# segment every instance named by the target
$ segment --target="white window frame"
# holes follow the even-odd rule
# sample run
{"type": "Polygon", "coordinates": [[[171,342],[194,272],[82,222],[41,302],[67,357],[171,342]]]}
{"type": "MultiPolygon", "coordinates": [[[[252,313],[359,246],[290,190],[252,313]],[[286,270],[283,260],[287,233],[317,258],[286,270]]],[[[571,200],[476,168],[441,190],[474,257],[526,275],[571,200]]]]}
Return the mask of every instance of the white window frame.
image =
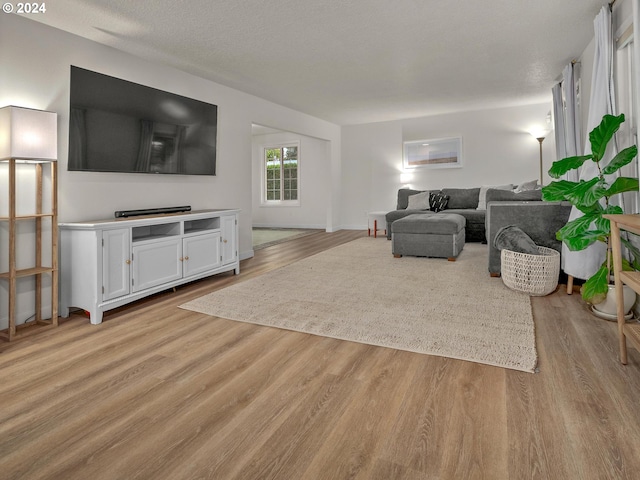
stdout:
{"type": "MultiPolygon", "coordinates": [[[[286,142],[270,144],[261,146],[260,164],[261,178],[261,206],[272,207],[287,207],[300,206],[301,190],[301,184],[300,180],[301,176],[301,149],[299,141],[295,141],[291,142],[286,142]],[[296,179],[297,183],[297,200],[266,200],[266,169],[265,158],[267,149],[281,148],[285,147],[296,147],[298,152],[297,167],[297,175],[296,179]]],[[[284,181],[283,177],[280,181],[284,181]]]]}

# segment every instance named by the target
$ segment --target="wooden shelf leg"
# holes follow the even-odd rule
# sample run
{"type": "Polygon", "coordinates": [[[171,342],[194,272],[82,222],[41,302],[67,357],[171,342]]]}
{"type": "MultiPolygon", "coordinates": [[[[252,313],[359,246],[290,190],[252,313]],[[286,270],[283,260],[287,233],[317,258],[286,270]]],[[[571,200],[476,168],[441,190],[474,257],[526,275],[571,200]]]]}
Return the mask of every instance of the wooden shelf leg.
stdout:
{"type": "Polygon", "coordinates": [[[573,289],[574,277],[570,275],[568,276],[567,285],[567,294],[570,295],[573,293],[573,289]]]}
{"type": "Polygon", "coordinates": [[[12,341],[16,334],[16,325],[15,321],[16,311],[17,282],[15,250],[16,248],[16,205],[15,207],[16,199],[15,183],[16,181],[16,161],[12,158],[9,162],[9,259],[9,289],[8,312],[8,340],[12,341]]]}

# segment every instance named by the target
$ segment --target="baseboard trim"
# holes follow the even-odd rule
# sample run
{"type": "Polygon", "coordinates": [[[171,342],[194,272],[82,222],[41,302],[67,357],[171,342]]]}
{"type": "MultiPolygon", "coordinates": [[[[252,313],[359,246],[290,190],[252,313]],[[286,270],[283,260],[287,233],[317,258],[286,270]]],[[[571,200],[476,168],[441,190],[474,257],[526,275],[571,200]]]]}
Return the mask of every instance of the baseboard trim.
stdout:
{"type": "Polygon", "coordinates": [[[251,228],[261,228],[294,229],[313,229],[326,230],[326,225],[301,225],[297,224],[291,225],[279,225],[271,224],[253,223],[251,228]]]}

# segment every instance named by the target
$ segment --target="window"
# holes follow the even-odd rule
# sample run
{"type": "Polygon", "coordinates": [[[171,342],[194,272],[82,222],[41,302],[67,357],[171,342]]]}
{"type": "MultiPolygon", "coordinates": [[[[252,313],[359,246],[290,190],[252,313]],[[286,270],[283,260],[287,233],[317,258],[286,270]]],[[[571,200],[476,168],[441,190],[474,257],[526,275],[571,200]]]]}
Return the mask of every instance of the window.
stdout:
{"type": "Polygon", "coordinates": [[[299,146],[296,144],[288,144],[286,145],[268,147],[264,148],[264,194],[263,199],[265,203],[290,204],[299,204],[299,146]]]}

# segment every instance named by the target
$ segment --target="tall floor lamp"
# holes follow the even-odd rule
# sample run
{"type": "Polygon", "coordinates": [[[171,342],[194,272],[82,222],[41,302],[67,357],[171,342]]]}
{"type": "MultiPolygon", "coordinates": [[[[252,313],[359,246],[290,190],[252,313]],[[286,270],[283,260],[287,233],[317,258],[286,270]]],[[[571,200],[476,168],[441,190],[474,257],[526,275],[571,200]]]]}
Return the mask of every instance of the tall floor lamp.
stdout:
{"type": "Polygon", "coordinates": [[[539,157],[540,179],[540,185],[544,187],[543,176],[543,163],[542,148],[542,144],[549,132],[545,131],[538,130],[536,131],[531,131],[530,133],[539,143],[539,157]]]}
{"type": "Polygon", "coordinates": [[[26,319],[22,325],[58,326],[58,250],[57,215],[57,113],[13,106],[0,107],[0,162],[7,163],[7,186],[0,196],[0,204],[7,204],[0,220],[8,231],[8,241],[0,244],[0,256],[7,256],[7,267],[0,269],[0,279],[7,279],[7,330],[0,332],[1,338],[11,341],[17,333],[18,278],[33,277],[35,285],[33,307],[34,315],[26,319]],[[44,284],[43,275],[48,275],[51,280],[50,292],[51,320],[42,319],[43,294],[44,284]],[[43,202],[44,181],[43,164],[49,165],[50,205],[43,202]],[[50,224],[50,236],[51,258],[47,260],[44,249],[43,233],[50,224]],[[32,242],[26,234],[19,235],[19,224],[31,223],[34,233],[32,242]],[[33,178],[17,174],[17,164],[21,164],[21,170],[34,171],[33,178]],[[29,201],[23,206],[27,197],[27,192],[33,192],[33,208],[28,208],[29,201]],[[27,265],[19,267],[18,257],[33,260],[27,265]],[[29,253],[27,248],[30,244],[36,247],[29,253]],[[20,212],[24,208],[30,211],[20,212]]]}
{"type": "Polygon", "coordinates": [[[540,161],[540,185],[542,186],[544,185],[543,180],[543,165],[542,148],[542,144],[545,138],[544,136],[543,136],[535,138],[537,139],[539,143],[540,161]]]}

